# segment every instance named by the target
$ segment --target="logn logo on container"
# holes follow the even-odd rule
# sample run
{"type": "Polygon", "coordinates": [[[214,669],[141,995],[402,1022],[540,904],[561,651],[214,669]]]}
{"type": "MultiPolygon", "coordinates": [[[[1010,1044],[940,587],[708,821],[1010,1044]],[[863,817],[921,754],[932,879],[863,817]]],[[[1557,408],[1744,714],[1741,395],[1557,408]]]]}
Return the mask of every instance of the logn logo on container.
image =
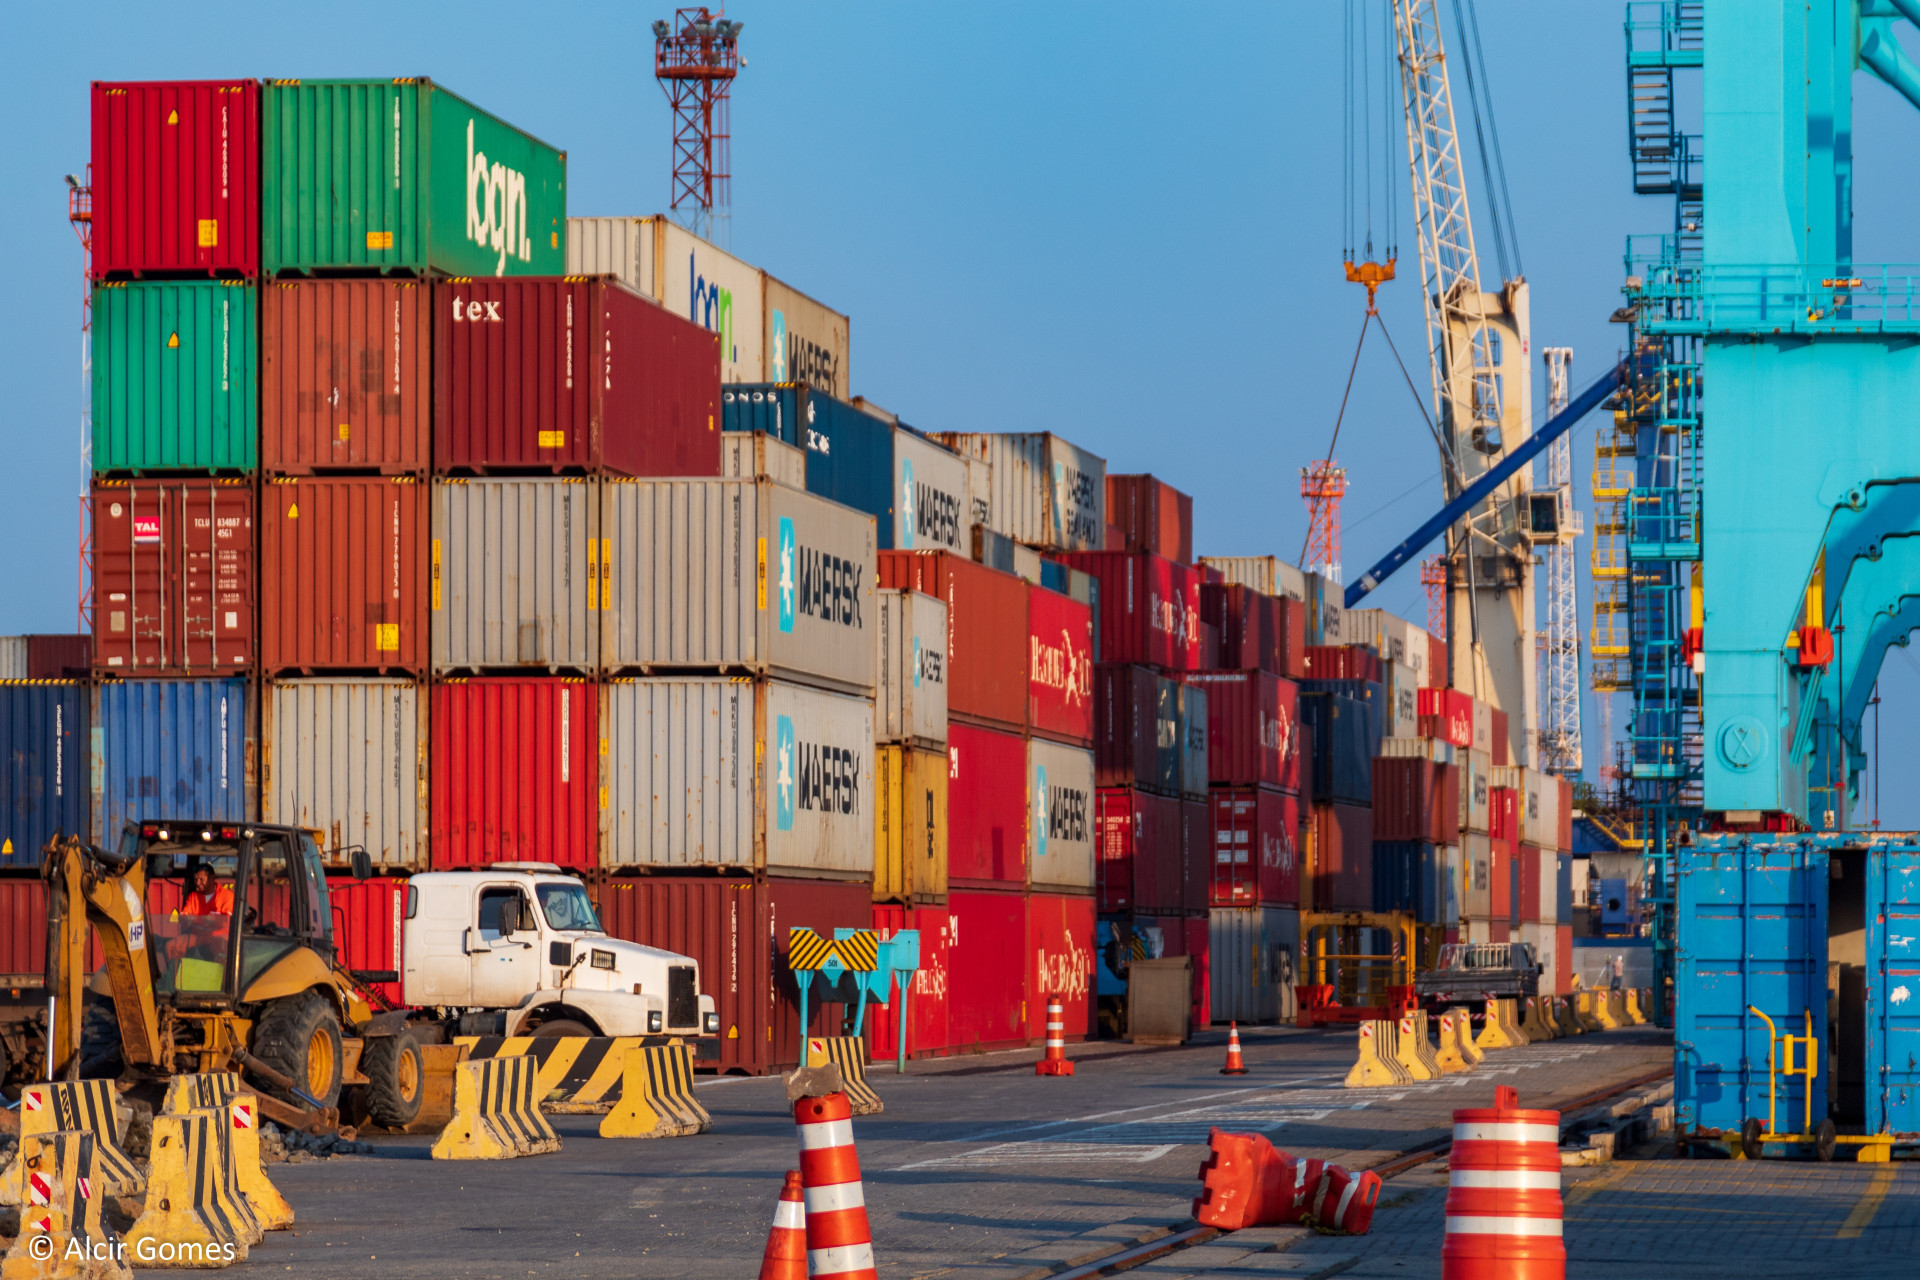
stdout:
{"type": "Polygon", "coordinates": [[[531,241],[527,234],[528,218],[527,180],[525,174],[488,159],[484,152],[475,150],[474,139],[475,122],[469,118],[466,134],[466,236],[472,243],[497,251],[495,275],[503,275],[509,255],[523,262],[531,262],[531,241]]]}
{"type": "Polygon", "coordinates": [[[902,458],[901,463],[901,519],[899,523],[901,549],[913,550],[915,546],[916,514],[914,471],[911,459],[902,458]]]}
{"type": "Polygon", "coordinates": [[[793,632],[796,618],[796,602],[797,544],[793,522],[790,517],[781,517],[779,521],[778,542],[778,619],[780,632],[789,634],[793,632]]]}
{"type": "Polygon", "coordinates": [[[793,830],[795,806],[795,734],[791,718],[783,713],[776,718],[775,759],[776,826],[779,831],[785,832],[793,830]]]}
{"type": "Polygon", "coordinates": [[[709,281],[699,273],[694,254],[690,252],[688,258],[690,298],[690,319],[718,335],[727,363],[737,363],[740,354],[734,340],[733,319],[733,299],[731,291],[720,286],[717,281],[709,281]]]}

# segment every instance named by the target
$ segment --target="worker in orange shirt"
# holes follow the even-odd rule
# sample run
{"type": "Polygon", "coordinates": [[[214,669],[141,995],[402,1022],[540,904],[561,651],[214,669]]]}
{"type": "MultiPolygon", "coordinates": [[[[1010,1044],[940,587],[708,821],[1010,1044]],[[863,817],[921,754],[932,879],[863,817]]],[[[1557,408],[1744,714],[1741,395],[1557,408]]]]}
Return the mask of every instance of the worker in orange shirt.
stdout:
{"type": "Polygon", "coordinates": [[[189,891],[175,913],[176,918],[197,917],[190,923],[181,918],[179,933],[167,943],[169,959],[177,960],[198,944],[209,942],[225,933],[232,915],[234,903],[232,888],[219,882],[212,868],[204,863],[197,863],[189,870],[189,891]]]}

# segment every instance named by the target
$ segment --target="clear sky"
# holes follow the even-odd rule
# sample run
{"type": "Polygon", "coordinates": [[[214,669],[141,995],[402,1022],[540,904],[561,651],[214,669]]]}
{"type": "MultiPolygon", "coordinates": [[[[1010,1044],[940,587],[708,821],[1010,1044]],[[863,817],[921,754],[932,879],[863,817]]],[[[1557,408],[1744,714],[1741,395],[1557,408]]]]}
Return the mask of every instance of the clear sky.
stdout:
{"type": "MultiPolygon", "coordinates": [[[[1225,8],[1137,3],[907,5],[741,1],[727,15],[746,22],[733,108],[733,251],[852,316],[852,388],[927,430],[1053,430],[1107,457],[1110,470],[1154,472],[1193,494],[1200,553],[1298,555],[1305,530],[1297,468],[1324,452],[1363,311],[1363,291],[1342,279],[1342,0],[1299,0],[1225,8]]],[[[0,510],[0,633],[73,628],[78,464],[80,255],[65,218],[65,173],[82,171],[88,154],[88,81],[98,79],[429,75],[568,152],[574,214],[659,213],[668,202],[669,112],[651,73],[651,21],[669,10],[624,4],[133,4],[101,0],[84,6],[9,5],[0,19],[7,74],[0,78],[0,387],[0,473],[11,482],[0,510]]],[[[1668,229],[1670,203],[1629,192],[1621,3],[1479,0],[1480,22],[1532,310],[1534,347],[1572,346],[1576,389],[1616,358],[1623,236],[1668,229]]],[[[1417,411],[1384,347],[1369,341],[1337,452],[1349,471],[1344,562],[1353,577],[1439,503],[1438,467],[1417,411]]],[[[1858,260],[1916,261],[1920,248],[1900,233],[1920,192],[1920,117],[1875,80],[1856,76],[1858,260]]],[[[1896,650],[1885,671],[1886,825],[1920,826],[1920,797],[1892,780],[1920,756],[1920,664],[1896,650]]],[[[1420,305],[1410,271],[1381,292],[1383,315],[1426,396],[1420,305]]],[[[1410,571],[1374,601],[1419,621],[1425,602],[1410,571]]],[[[1574,441],[1576,488],[1591,472],[1592,420],[1574,441]]],[[[1398,175],[1403,267],[1414,253],[1404,174],[1398,175]]],[[[1498,278],[1482,232],[1483,279],[1498,278]]]]}

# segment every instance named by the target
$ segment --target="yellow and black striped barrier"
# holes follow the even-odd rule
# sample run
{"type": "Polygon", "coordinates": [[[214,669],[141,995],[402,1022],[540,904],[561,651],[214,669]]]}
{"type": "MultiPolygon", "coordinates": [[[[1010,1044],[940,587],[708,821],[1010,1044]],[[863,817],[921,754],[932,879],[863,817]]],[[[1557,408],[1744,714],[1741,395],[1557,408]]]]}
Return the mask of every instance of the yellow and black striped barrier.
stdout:
{"type": "Polygon", "coordinates": [[[534,1102],[534,1082],[537,1064],[531,1057],[521,1055],[462,1062],[455,1069],[453,1116],[431,1149],[433,1159],[504,1159],[560,1150],[561,1141],[534,1102]]]}
{"type": "Polygon", "coordinates": [[[75,1129],[21,1134],[16,1167],[22,1195],[19,1237],[0,1259],[0,1280],[63,1280],[67,1277],[84,1277],[88,1280],[131,1280],[131,1273],[119,1258],[119,1240],[101,1211],[107,1194],[97,1156],[100,1145],[91,1130],[75,1129]]]}
{"type": "Polygon", "coordinates": [[[512,1056],[527,1056],[536,1063],[532,1094],[542,1109],[559,1114],[606,1112],[620,1097],[627,1053],[644,1045],[640,1037],[613,1037],[455,1036],[453,1043],[467,1047],[470,1061],[512,1056]]]}
{"type": "Polygon", "coordinates": [[[290,1228],[295,1219],[293,1208],[267,1177],[260,1154],[259,1125],[261,1118],[257,1095],[242,1083],[239,1073],[230,1071],[179,1075],[169,1080],[162,1107],[163,1114],[189,1114],[201,1110],[218,1116],[222,1144],[229,1148],[234,1182],[263,1232],[290,1228]]]}
{"type": "Polygon", "coordinates": [[[124,1235],[128,1255],[148,1265],[180,1267],[217,1267],[246,1259],[255,1226],[234,1185],[227,1154],[232,1149],[220,1141],[219,1112],[197,1109],[181,1114],[156,1114],[153,1120],[147,1195],[143,1212],[124,1235]]]}
{"type": "Polygon", "coordinates": [[[854,930],[845,938],[830,940],[805,927],[796,927],[790,933],[788,963],[793,972],[825,969],[829,960],[837,960],[841,967],[851,972],[870,973],[878,970],[878,936],[873,930],[854,930]]]}
{"type": "Polygon", "coordinates": [[[691,1136],[711,1128],[711,1117],[695,1097],[691,1047],[682,1042],[662,1046],[630,1048],[625,1054],[619,1100],[600,1123],[599,1135],[608,1138],[642,1138],[691,1136]]]}
{"type": "Polygon", "coordinates": [[[165,1113],[182,1114],[198,1108],[221,1107],[229,1097],[242,1091],[244,1087],[237,1072],[228,1071],[177,1075],[169,1079],[161,1110],[165,1113]]]}
{"type": "Polygon", "coordinates": [[[860,1037],[809,1037],[806,1067],[813,1068],[831,1063],[838,1068],[854,1115],[878,1114],[884,1112],[884,1103],[868,1082],[865,1073],[865,1045],[860,1037]]]}
{"type": "MultiPolygon", "coordinates": [[[[29,1084],[22,1089],[18,1112],[22,1136],[82,1130],[94,1135],[95,1161],[101,1186],[106,1194],[139,1195],[145,1187],[145,1177],[120,1145],[121,1135],[114,1107],[116,1092],[112,1080],[97,1079],[80,1081],[29,1084]]],[[[0,1190],[0,1203],[20,1204],[10,1179],[0,1190]]]]}

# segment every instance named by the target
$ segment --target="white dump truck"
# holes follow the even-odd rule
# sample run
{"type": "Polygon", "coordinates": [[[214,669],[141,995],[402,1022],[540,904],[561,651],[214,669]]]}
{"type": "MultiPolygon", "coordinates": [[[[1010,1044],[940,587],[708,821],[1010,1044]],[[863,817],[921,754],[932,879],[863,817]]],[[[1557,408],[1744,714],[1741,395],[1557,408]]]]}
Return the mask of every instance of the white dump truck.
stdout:
{"type": "Polygon", "coordinates": [[[465,1033],[547,1036],[625,1036],[690,1039],[718,1035],[718,1017],[712,997],[701,993],[698,963],[688,956],[610,937],[603,931],[584,884],[549,863],[511,862],[470,870],[422,873],[408,879],[405,911],[402,989],[405,1004],[437,1012],[465,1033]]]}

